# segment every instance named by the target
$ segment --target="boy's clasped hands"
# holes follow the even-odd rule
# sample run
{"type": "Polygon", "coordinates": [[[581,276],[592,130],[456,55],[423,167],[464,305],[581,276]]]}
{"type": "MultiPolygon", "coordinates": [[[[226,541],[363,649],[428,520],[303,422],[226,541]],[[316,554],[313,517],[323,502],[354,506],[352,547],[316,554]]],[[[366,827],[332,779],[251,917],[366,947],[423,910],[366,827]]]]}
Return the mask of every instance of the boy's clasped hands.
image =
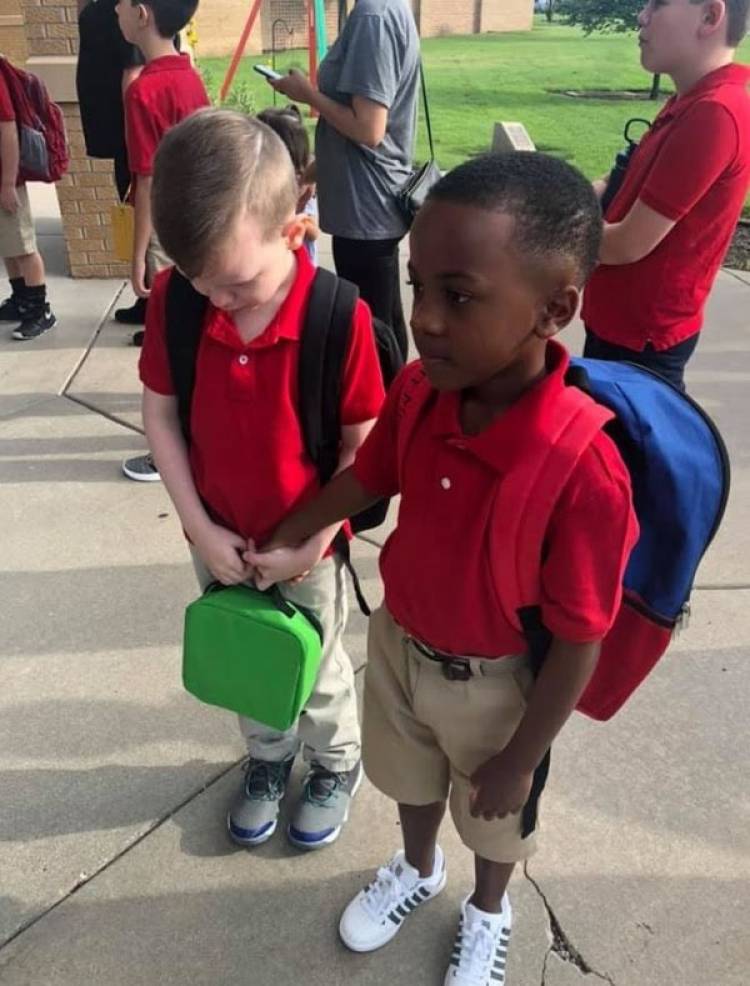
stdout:
{"type": "Polygon", "coordinates": [[[280,539],[277,534],[259,550],[253,539],[248,539],[210,520],[207,525],[191,535],[191,539],[204,563],[218,581],[226,585],[234,585],[252,580],[258,589],[264,590],[279,582],[290,581],[301,581],[322,558],[328,546],[321,537],[312,537],[297,544],[285,535],[280,539]]]}

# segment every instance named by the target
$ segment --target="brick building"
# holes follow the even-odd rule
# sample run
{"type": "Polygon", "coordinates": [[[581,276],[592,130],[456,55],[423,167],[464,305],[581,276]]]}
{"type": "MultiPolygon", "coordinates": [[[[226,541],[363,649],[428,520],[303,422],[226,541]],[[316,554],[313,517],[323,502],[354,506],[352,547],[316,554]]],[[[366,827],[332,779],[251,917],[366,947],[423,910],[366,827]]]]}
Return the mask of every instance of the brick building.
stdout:
{"type": "MultiPolygon", "coordinates": [[[[411,0],[421,37],[489,32],[521,31],[530,29],[533,21],[533,0],[411,0]]],[[[305,47],[307,37],[307,24],[304,0],[264,0],[259,17],[248,44],[248,50],[257,52],[286,47],[305,47]]],[[[200,53],[207,55],[226,55],[232,51],[241,33],[251,6],[250,0],[203,0],[197,19],[200,53]]],[[[326,16],[329,40],[336,37],[338,19],[338,0],[326,0],[326,16]]]]}

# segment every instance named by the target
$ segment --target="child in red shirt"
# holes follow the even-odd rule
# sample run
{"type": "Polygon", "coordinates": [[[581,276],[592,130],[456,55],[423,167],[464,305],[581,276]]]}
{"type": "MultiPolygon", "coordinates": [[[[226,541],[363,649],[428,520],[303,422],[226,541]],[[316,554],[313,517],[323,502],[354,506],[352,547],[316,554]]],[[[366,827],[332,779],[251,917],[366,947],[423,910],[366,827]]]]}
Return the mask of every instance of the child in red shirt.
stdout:
{"type": "MultiPolygon", "coordinates": [[[[255,571],[242,555],[268,536],[288,512],[320,489],[317,469],[305,452],[297,400],[300,341],[315,271],[303,247],[306,222],[296,211],[298,189],[292,161],[282,141],[265,124],[231,111],[207,110],[185,120],[166,135],[157,155],[154,173],[154,223],[163,246],[195,288],[209,299],[196,361],[187,448],[178,417],[165,306],[171,270],[158,274],[149,302],[140,371],[144,386],[143,417],[150,446],[191,546],[199,582],[233,584],[254,580],[255,571]]],[[[323,632],[323,654],[316,686],[297,724],[283,733],[244,718],[240,721],[250,757],[243,786],[229,810],[229,835],[242,846],[260,845],[273,835],[294,758],[301,749],[310,767],[302,796],[292,815],[287,837],[300,848],[317,849],[337,839],[361,777],[359,727],[352,665],[341,641],[347,617],[343,565],[328,549],[340,526],[336,523],[309,541],[301,551],[287,553],[289,577],[307,572],[305,579],[281,585],[284,596],[315,614],[323,632]]],[[[354,313],[341,390],[341,468],[349,464],[380,409],[384,393],[369,309],[360,301],[354,313]]]]}
{"type": "Polygon", "coordinates": [[[47,301],[44,262],[37,248],[35,231],[26,184],[19,180],[19,141],[15,110],[6,81],[0,72],[0,250],[10,281],[11,295],[0,304],[0,320],[19,323],[10,335],[16,341],[28,341],[36,338],[56,325],[56,318],[47,301]]]}
{"type": "Polygon", "coordinates": [[[404,847],[346,907],[338,929],[346,946],[368,952],[390,942],[410,912],[446,886],[445,859],[435,840],[448,803],[459,834],[476,858],[476,887],[465,903],[444,986],[503,986],[512,913],[506,891],[514,866],[534,851],[536,804],[547,750],[576,705],[596,665],[600,645],[619,608],[623,572],[637,532],[627,471],[612,440],[601,431],[580,459],[550,515],[540,574],[542,619],[553,641],[535,680],[525,638],[505,617],[498,573],[515,561],[494,537],[499,486],[537,440],[537,422],[554,423],[569,357],[553,337],[574,318],[584,281],[595,264],[601,236],[600,210],[590,183],[566,164],[541,154],[484,155],[457,168],[435,186],[411,229],[410,273],[414,291],[412,330],[423,362],[406,367],[389,392],[385,407],[351,468],[331,482],[317,499],[284,522],[262,553],[250,552],[245,557],[270,582],[288,550],[301,551],[309,534],[383,496],[401,494],[398,524],[380,556],[386,603],[371,619],[364,696],[363,763],[373,784],[398,804],[404,847]],[[421,386],[423,401],[414,412],[412,403],[421,386]]]}
{"type": "MultiPolygon", "coordinates": [[[[678,92],[666,104],[633,155],[621,187],[607,209],[600,263],[586,287],[582,315],[587,328],[586,357],[635,362],[659,373],[682,390],[685,367],[697,344],[705,303],[734,232],[750,185],[750,67],[733,63],[735,51],[747,30],[748,0],[706,0],[702,2],[649,0],[639,17],[641,62],[649,72],[670,75],[678,92]]],[[[603,195],[607,182],[596,182],[597,190],[603,195]]]]}
{"type": "MultiPolygon", "coordinates": [[[[189,21],[197,9],[198,0],[149,0],[143,4],[135,0],[118,0],[117,11],[119,25],[125,39],[140,48],[146,62],[146,66],[125,92],[125,118],[128,159],[134,185],[133,199],[135,215],[135,227],[131,282],[137,298],[148,298],[155,274],[171,264],[153,231],[151,215],[151,191],[154,158],[161,139],[169,129],[197,110],[210,104],[202,79],[191,65],[188,55],[175,54],[173,38],[189,21]]],[[[128,478],[139,481],[158,481],[160,477],[151,454],[125,460],[122,471],[128,478]]],[[[135,346],[142,343],[144,333],[141,329],[132,336],[135,346]]]]}

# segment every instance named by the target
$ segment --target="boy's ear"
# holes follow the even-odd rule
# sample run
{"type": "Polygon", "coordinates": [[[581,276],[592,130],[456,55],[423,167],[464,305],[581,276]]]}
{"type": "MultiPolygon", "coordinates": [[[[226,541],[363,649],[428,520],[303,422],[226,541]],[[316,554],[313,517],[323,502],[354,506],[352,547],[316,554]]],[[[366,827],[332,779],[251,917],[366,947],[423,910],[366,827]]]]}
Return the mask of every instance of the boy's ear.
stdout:
{"type": "Polygon", "coordinates": [[[535,334],[539,337],[545,339],[551,338],[567,326],[573,319],[578,309],[581,295],[581,290],[574,285],[569,284],[561,288],[549,299],[540,313],[535,328],[535,334]]]}
{"type": "Polygon", "coordinates": [[[726,23],[726,3],[722,0],[709,0],[709,2],[704,3],[699,32],[702,37],[707,37],[711,35],[721,26],[726,23]]]}
{"type": "Polygon", "coordinates": [[[293,219],[289,220],[282,230],[282,236],[286,241],[288,248],[293,251],[300,249],[303,245],[305,239],[306,221],[304,215],[295,215],[293,219]]]}

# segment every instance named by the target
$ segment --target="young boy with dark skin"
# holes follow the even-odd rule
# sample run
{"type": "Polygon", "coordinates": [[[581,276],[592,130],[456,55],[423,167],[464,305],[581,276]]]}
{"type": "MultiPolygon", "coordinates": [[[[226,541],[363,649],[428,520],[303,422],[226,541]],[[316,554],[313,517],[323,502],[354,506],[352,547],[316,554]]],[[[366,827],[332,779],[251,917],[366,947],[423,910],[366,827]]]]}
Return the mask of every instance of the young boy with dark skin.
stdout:
{"type": "MultiPolygon", "coordinates": [[[[586,357],[636,362],[660,374],[682,389],[685,367],[698,342],[705,304],[734,232],[750,185],[750,68],[734,62],[736,49],[747,30],[749,0],[648,0],[639,17],[641,61],[645,70],[671,76],[677,92],[664,106],[632,158],[621,187],[606,211],[600,263],[586,288],[582,315],[587,328],[586,357]]],[[[598,181],[594,186],[602,195],[607,181],[598,181]]]]}
{"type": "Polygon", "coordinates": [[[370,951],[391,940],[410,911],[438,893],[446,883],[444,857],[435,840],[448,803],[459,834],[475,855],[476,888],[462,906],[460,929],[445,980],[446,986],[502,986],[512,915],[506,891],[515,864],[534,852],[534,835],[521,820],[537,767],[575,707],[596,665],[600,644],[620,605],[622,573],[637,535],[628,475],[614,443],[602,431],[579,461],[552,514],[540,573],[543,621],[553,637],[546,659],[534,682],[524,636],[506,620],[498,603],[497,566],[512,563],[492,536],[493,512],[501,479],[535,442],[535,422],[553,420],[569,357],[553,337],[575,317],[584,281],[595,264],[601,237],[601,216],[591,185],[568,165],[541,154],[485,155],[461,166],[436,185],[411,231],[410,272],[414,293],[412,329],[430,391],[408,433],[408,452],[403,434],[417,365],[408,366],[393,385],[380,418],[353,463],[311,503],[285,520],[262,552],[248,551],[245,556],[265,585],[286,571],[287,556],[320,528],[362,509],[380,495],[401,494],[398,524],[380,555],[386,602],[371,619],[364,701],[363,758],[370,781],[398,804],[404,848],[349,905],[341,918],[340,936],[352,950],[370,951]],[[460,681],[448,673],[460,663],[460,681]]]}

